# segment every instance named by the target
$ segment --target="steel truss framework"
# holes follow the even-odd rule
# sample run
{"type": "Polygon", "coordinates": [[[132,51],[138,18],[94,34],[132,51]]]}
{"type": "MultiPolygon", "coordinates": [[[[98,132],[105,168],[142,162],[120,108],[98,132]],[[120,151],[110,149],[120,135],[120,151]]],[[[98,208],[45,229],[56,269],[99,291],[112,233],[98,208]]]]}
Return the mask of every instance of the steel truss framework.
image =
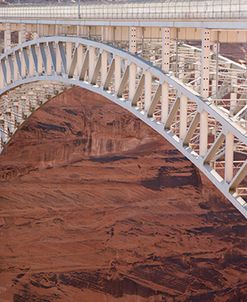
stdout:
{"type": "MultiPolygon", "coordinates": [[[[0,58],[0,97],[19,86],[40,81],[59,82],[68,85],[76,85],[102,95],[113,102],[128,110],[154,129],[172,144],[204,173],[211,181],[232,203],[243,215],[247,217],[246,191],[246,182],[247,169],[246,150],[247,140],[246,129],[224,112],[221,107],[210,98],[204,98],[194,89],[193,85],[186,84],[171,74],[163,72],[157,67],[137,56],[120,49],[95,41],[74,37],[63,37],[56,36],[41,38],[24,43],[7,51],[0,58]]],[[[2,109],[0,122],[1,150],[27,116],[39,107],[42,102],[29,103],[14,101],[9,101],[2,109]]]]}

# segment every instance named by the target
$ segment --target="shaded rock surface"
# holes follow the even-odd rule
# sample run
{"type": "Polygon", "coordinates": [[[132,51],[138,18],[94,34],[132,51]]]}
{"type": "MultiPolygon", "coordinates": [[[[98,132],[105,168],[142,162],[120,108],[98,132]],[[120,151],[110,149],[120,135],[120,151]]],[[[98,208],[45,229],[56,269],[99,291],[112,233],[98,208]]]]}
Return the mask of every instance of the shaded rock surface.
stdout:
{"type": "Polygon", "coordinates": [[[104,301],[151,301],[246,301],[246,222],[239,212],[203,177],[191,163],[162,138],[127,112],[99,96],[78,88],[73,88],[49,102],[33,115],[15,135],[0,159],[0,301],[28,302],[75,301],[91,302],[104,301]]]}

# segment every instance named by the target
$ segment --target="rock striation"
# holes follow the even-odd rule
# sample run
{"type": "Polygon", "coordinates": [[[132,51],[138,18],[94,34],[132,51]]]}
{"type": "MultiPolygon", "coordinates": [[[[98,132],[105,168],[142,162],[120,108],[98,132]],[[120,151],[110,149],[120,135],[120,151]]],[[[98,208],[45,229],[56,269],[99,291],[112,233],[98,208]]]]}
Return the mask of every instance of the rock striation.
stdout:
{"type": "Polygon", "coordinates": [[[208,301],[246,301],[246,221],[241,215],[198,171],[194,166],[160,136],[127,112],[99,96],[88,91],[73,87],[46,104],[32,116],[14,136],[0,159],[0,301],[29,302],[77,301],[90,302],[107,301],[111,302],[208,301]]]}

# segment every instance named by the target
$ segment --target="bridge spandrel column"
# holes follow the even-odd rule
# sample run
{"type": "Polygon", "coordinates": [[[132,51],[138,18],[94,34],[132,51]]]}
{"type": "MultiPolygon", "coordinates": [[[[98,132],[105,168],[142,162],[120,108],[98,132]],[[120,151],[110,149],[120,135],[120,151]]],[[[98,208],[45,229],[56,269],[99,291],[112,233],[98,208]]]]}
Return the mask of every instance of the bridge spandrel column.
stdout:
{"type": "Polygon", "coordinates": [[[232,181],[233,177],[233,164],[234,156],[233,158],[234,152],[234,135],[231,133],[227,133],[225,136],[225,181],[229,183],[232,181]]]}
{"type": "MultiPolygon", "coordinates": [[[[211,35],[210,30],[206,29],[202,29],[202,43],[201,64],[201,95],[204,99],[209,97],[209,81],[210,61],[210,53],[211,39],[211,35]]],[[[200,113],[200,137],[199,150],[200,156],[204,157],[207,153],[208,147],[208,114],[205,110],[200,113]]]]}
{"type": "Polygon", "coordinates": [[[131,63],[129,67],[129,100],[132,102],[136,89],[136,82],[137,66],[133,63],[131,63]]]}
{"type": "Polygon", "coordinates": [[[89,47],[89,82],[91,82],[93,75],[95,67],[96,56],[95,49],[94,47],[89,47]]]}
{"type": "Polygon", "coordinates": [[[90,34],[90,30],[89,26],[83,26],[82,25],[81,30],[80,32],[82,37],[84,37],[89,38],[90,34]]]}
{"type": "Polygon", "coordinates": [[[231,94],[230,92],[230,115],[233,116],[234,116],[234,115],[236,112],[236,110],[238,107],[237,93],[236,92],[232,92],[231,94]]]}
{"type": "Polygon", "coordinates": [[[46,53],[46,69],[47,75],[52,75],[52,62],[51,55],[50,53],[48,43],[45,47],[46,53]]]}
{"type": "Polygon", "coordinates": [[[10,84],[12,79],[11,70],[10,63],[9,59],[11,58],[8,56],[8,60],[7,58],[5,62],[6,66],[6,70],[7,84],[10,84]]]}
{"type": "Polygon", "coordinates": [[[108,55],[106,51],[104,51],[102,52],[101,63],[101,85],[103,86],[106,80],[107,76],[107,65],[108,55]]]}
{"type": "Polygon", "coordinates": [[[13,65],[14,71],[13,69],[14,77],[14,81],[15,81],[19,79],[19,73],[17,61],[16,56],[13,56],[13,65]]]}
{"type": "Polygon", "coordinates": [[[164,125],[166,122],[168,117],[169,103],[169,84],[166,82],[165,81],[162,85],[161,100],[161,121],[164,125]]]}
{"type": "Polygon", "coordinates": [[[29,66],[29,75],[32,76],[35,74],[35,66],[34,61],[31,50],[31,47],[29,47],[28,50],[29,66]]]}
{"type": "Polygon", "coordinates": [[[180,98],[180,130],[179,129],[180,137],[183,141],[185,137],[186,137],[187,129],[187,117],[188,99],[183,94],[180,98]]]}
{"type": "Polygon", "coordinates": [[[66,44],[66,62],[67,72],[69,71],[72,61],[72,43],[68,42],[66,44]]]}
{"type": "Polygon", "coordinates": [[[152,76],[150,72],[146,71],[145,74],[145,80],[144,89],[145,93],[144,98],[144,108],[146,112],[149,108],[151,103],[152,89],[152,76]]]}
{"type": "Polygon", "coordinates": [[[206,111],[202,111],[200,114],[200,137],[199,148],[199,152],[200,156],[204,157],[207,153],[208,151],[208,114],[206,111]]]}
{"type": "Polygon", "coordinates": [[[232,71],[231,74],[231,85],[230,102],[230,114],[232,115],[236,114],[236,113],[238,106],[238,93],[237,95],[238,89],[238,75],[236,71],[232,71]]]}
{"type": "Polygon", "coordinates": [[[55,54],[56,52],[56,72],[59,76],[62,72],[62,61],[59,48],[59,44],[57,42],[55,48],[56,46],[55,54]]]}
{"type": "Polygon", "coordinates": [[[101,40],[104,42],[109,42],[113,41],[114,37],[114,28],[111,26],[102,26],[101,31],[101,40]]]}
{"type": "Polygon", "coordinates": [[[26,65],[25,58],[24,54],[23,49],[19,52],[21,64],[21,76],[22,78],[26,77],[27,68],[26,65]]]}
{"type": "Polygon", "coordinates": [[[9,23],[7,23],[5,24],[4,37],[4,50],[5,52],[11,48],[11,28],[9,23]]]}
{"type": "Polygon", "coordinates": [[[217,40],[212,43],[213,58],[215,59],[215,74],[213,75],[212,86],[212,90],[211,95],[216,97],[217,99],[218,97],[219,79],[219,61],[220,49],[219,36],[219,32],[217,32],[216,37],[217,35],[217,40]]]}
{"type": "Polygon", "coordinates": [[[135,54],[137,50],[137,32],[136,27],[130,27],[129,30],[129,49],[130,53],[134,53],[135,54]]]}
{"type": "Polygon", "coordinates": [[[119,56],[115,56],[115,73],[114,71],[115,79],[115,92],[117,92],[119,88],[121,79],[121,58],[119,56]]]}
{"type": "Polygon", "coordinates": [[[170,28],[163,28],[161,29],[162,39],[162,70],[165,72],[169,72],[170,68],[170,28]]]}
{"type": "Polygon", "coordinates": [[[209,81],[210,61],[210,55],[211,35],[210,30],[206,29],[203,29],[202,32],[202,44],[201,63],[201,96],[204,98],[208,98],[209,94],[209,81]]]}
{"type": "Polygon", "coordinates": [[[77,50],[77,75],[80,75],[81,67],[82,69],[83,59],[83,46],[80,44],[79,43],[77,50]]]}
{"type": "Polygon", "coordinates": [[[37,71],[39,75],[41,75],[43,71],[43,64],[42,59],[41,50],[39,46],[39,45],[36,46],[37,62],[37,71]]]}
{"type": "Polygon", "coordinates": [[[18,33],[18,43],[20,44],[26,41],[26,26],[25,24],[21,24],[20,27],[20,31],[18,33]]]}
{"type": "Polygon", "coordinates": [[[78,25],[76,27],[76,33],[77,37],[80,37],[81,35],[81,27],[82,26],[78,25]]]}
{"type": "Polygon", "coordinates": [[[2,89],[4,87],[5,83],[3,75],[3,71],[2,62],[0,62],[0,74],[3,76],[0,76],[0,89],[2,89]]]}

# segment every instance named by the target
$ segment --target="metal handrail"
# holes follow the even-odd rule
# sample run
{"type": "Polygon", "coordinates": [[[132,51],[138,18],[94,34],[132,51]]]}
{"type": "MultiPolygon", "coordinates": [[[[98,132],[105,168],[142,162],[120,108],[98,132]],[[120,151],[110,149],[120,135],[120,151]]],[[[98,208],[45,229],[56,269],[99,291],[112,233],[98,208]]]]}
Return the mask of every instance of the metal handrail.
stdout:
{"type": "Polygon", "coordinates": [[[50,19],[54,18],[71,19],[78,19],[78,17],[82,19],[167,19],[247,19],[247,0],[196,0],[186,1],[182,0],[150,1],[135,1],[121,1],[117,3],[107,3],[91,1],[92,2],[82,2],[78,7],[78,3],[66,5],[67,4],[33,5],[9,5],[0,7],[0,18],[6,17],[11,18],[17,17],[20,18],[39,18],[50,19]]]}

